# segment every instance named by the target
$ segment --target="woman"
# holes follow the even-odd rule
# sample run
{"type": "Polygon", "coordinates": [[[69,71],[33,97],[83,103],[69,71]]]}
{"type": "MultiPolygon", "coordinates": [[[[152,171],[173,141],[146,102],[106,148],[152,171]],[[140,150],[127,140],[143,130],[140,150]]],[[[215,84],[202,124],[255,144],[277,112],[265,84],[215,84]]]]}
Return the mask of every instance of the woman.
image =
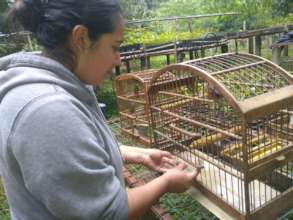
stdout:
{"type": "Polygon", "coordinates": [[[167,192],[182,192],[188,189],[198,173],[197,171],[185,172],[185,164],[175,164],[173,156],[166,152],[153,149],[135,151],[123,148],[119,151],[117,143],[110,131],[98,106],[92,87],[101,83],[116,65],[120,65],[119,47],[123,40],[124,25],[119,4],[116,0],[17,0],[8,14],[13,18],[19,21],[22,26],[33,33],[43,49],[42,54],[21,53],[2,58],[0,62],[0,130],[1,136],[0,169],[11,212],[12,219],[28,220],[71,219],[137,219],[161,196],[167,192]],[[164,174],[143,186],[126,191],[122,174],[123,158],[125,163],[141,163],[157,171],[164,171],[164,174]]]}

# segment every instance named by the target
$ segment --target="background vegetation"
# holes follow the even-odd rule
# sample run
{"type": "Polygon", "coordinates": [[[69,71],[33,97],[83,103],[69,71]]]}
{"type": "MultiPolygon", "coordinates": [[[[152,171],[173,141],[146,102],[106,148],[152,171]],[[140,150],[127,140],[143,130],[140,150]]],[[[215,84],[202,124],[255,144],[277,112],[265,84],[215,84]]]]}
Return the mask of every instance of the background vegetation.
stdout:
{"type": "MultiPolygon", "coordinates": [[[[209,18],[185,20],[175,23],[174,21],[154,22],[150,22],[138,24],[128,24],[124,45],[129,45],[138,43],[147,45],[154,44],[159,44],[179,40],[203,37],[208,33],[212,33],[234,31],[241,31],[245,28],[249,30],[277,25],[285,25],[293,22],[293,0],[188,0],[121,0],[124,9],[125,17],[129,22],[138,19],[144,19],[205,14],[215,13],[236,12],[241,13],[237,16],[221,16],[209,18]]],[[[0,0],[0,57],[7,54],[22,50],[41,50],[34,38],[30,40],[24,35],[2,35],[18,31],[13,24],[5,19],[5,12],[10,4],[11,0],[0,0]]],[[[107,117],[117,116],[117,109],[115,95],[112,88],[112,80],[108,80],[96,90],[97,94],[98,100],[107,104],[107,117]]],[[[10,220],[9,212],[0,178],[0,220],[10,220]]],[[[165,64],[163,57],[156,57],[152,62],[152,68],[158,68],[165,64]]],[[[183,201],[175,197],[172,201],[181,203],[183,201]]],[[[188,198],[184,197],[183,200],[189,202],[188,198]]],[[[293,219],[292,214],[286,219],[293,219]]],[[[171,206],[165,206],[167,210],[171,206]]],[[[166,200],[166,204],[171,201],[166,200]]]]}
{"type": "Polygon", "coordinates": [[[167,42],[171,42],[175,39],[189,39],[196,38],[210,32],[235,31],[239,31],[243,29],[243,24],[245,21],[247,29],[253,29],[267,27],[275,25],[293,23],[293,0],[211,0],[207,1],[203,0],[160,0],[156,1],[148,0],[123,0],[125,8],[126,16],[127,20],[146,19],[157,17],[164,17],[187,16],[205,14],[233,12],[239,13],[239,16],[222,16],[198,19],[179,21],[176,26],[174,21],[153,22],[129,25],[125,44],[141,43],[148,44],[153,44],[167,42]],[[136,30],[141,29],[141,31],[136,30]]]}

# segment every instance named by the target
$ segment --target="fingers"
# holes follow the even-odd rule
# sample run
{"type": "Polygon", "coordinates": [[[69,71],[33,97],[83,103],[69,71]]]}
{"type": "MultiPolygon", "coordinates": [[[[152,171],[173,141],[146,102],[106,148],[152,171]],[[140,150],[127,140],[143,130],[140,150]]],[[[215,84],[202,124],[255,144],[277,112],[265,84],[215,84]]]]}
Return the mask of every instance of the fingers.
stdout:
{"type": "Polygon", "coordinates": [[[197,169],[193,169],[193,170],[190,174],[190,179],[191,177],[194,181],[200,173],[201,171],[204,167],[203,166],[199,166],[197,167],[195,168],[197,169]]]}
{"type": "Polygon", "coordinates": [[[169,170],[174,168],[175,167],[168,164],[164,164],[164,165],[158,168],[157,171],[163,173],[168,171],[169,170]]]}
{"type": "Polygon", "coordinates": [[[197,176],[199,173],[197,170],[191,170],[193,171],[187,174],[190,180],[194,180],[197,176]]]}
{"type": "Polygon", "coordinates": [[[162,156],[175,160],[176,158],[176,156],[167,151],[161,151],[162,156]]]}
{"type": "Polygon", "coordinates": [[[177,161],[173,159],[171,159],[167,157],[163,157],[162,160],[163,163],[166,164],[171,165],[173,167],[177,165],[177,161]]]}
{"type": "Polygon", "coordinates": [[[187,164],[182,162],[179,162],[176,166],[178,169],[183,170],[187,167],[187,164]]]}
{"type": "Polygon", "coordinates": [[[158,171],[162,173],[166,172],[171,169],[175,167],[176,167],[177,163],[177,161],[172,159],[166,158],[168,157],[163,157],[162,160],[162,164],[157,171],[158,171]]]}

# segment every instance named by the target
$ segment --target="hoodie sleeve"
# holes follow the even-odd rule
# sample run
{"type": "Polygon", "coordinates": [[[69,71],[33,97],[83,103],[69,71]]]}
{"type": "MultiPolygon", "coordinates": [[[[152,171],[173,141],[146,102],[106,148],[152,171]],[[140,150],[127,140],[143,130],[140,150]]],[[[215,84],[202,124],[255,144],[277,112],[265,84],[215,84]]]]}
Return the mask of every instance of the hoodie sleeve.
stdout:
{"type": "Polygon", "coordinates": [[[105,219],[124,220],[128,219],[128,210],[127,193],[123,185],[115,174],[115,169],[110,164],[110,158],[105,150],[97,128],[93,123],[89,115],[77,101],[73,101],[65,95],[61,96],[53,95],[48,97],[35,100],[26,106],[18,116],[15,123],[10,139],[11,148],[15,158],[20,167],[22,173],[25,186],[35,199],[42,203],[49,212],[58,219],[68,219],[72,220],[76,219],[99,220],[105,219]]]}

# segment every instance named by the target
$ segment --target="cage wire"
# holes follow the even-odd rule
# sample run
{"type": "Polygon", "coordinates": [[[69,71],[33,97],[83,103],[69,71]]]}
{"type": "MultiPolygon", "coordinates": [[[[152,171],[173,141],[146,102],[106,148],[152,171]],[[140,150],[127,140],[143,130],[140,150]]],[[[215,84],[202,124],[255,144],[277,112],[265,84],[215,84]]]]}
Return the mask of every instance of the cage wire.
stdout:
{"type": "MultiPolygon", "coordinates": [[[[249,211],[253,212],[265,206],[275,199],[280,197],[292,187],[292,162],[285,163],[281,166],[275,168],[266,173],[256,176],[256,171],[249,176],[250,180],[247,183],[244,176],[245,162],[249,168],[256,168],[268,161],[269,157],[276,157],[280,152],[289,150],[292,146],[293,135],[292,130],[293,116],[291,120],[292,106],[288,106],[278,111],[245,123],[245,133],[239,128],[244,125],[240,114],[234,111],[232,106],[228,103],[211,83],[206,81],[206,77],[200,77],[197,72],[193,78],[186,69],[174,67],[166,71],[164,77],[158,78],[153,90],[153,116],[156,144],[159,144],[161,149],[169,149],[173,146],[176,153],[192,164],[203,163],[207,171],[200,178],[201,184],[239,212],[243,216],[249,211]],[[171,77],[164,87],[164,79],[167,74],[171,77]],[[248,148],[246,153],[243,149],[244,144],[248,148]],[[249,190],[250,194],[244,194],[249,190]],[[158,92],[159,86],[162,90],[158,92]]],[[[279,70],[266,61],[256,56],[243,55],[238,53],[248,49],[248,39],[230,40],[228,48],[237,52],[233,55],[223,56],[216,56],[219,52],[214,48],[206,50],[201,56],[213,56],[209,58],[185,63],[203,70],[212,75],[217,81],[222,83],[235,98],[237,102],[243,102],[248,99],[288,86],[289,79],[278,73],[279,70]]],[[[262,36],[261,55],[270,59],[271,53],[268,48],[272,40],[272,36],[262,36]]],[[[137,168],[129,167],[132,172],[142,174],[138,176],[146,181],[154,178],[156,174],[145,172],[141,167],[137,168]]],[[[192,211],[187,211],[185,217],[184,210],[178,219],[189,219],[196,214],[187,215],[192,211]]],[[[178,205],[171,202],[170,214],[184,203],[182,202],[178,205]]],[[[177,50],[180,46],[185,47],[185,43],[177,44],[177,33],[173,45],[177,50]]],[[[178,55],[175,49],[174,61],[178,60],[178,55]]],[[[208,219],[215,218],[205,216],[201,219],[208,219]]],[[[150,64],[149,58],[146,65],[150,64]]],[[[144,52],[148,52],[145,46],[144,52]]],[[[186,59],[182,56],[181,61],[186,59]]]]}
{"type": "MultiPolygon", "coordinates": [[[[175,194],[171,193],[167,193],[167,194],[160,198],[157,204],[164,208],[165,211],[175,220],[214,220],[218,219],[211,213],[201,205],[197,202],[187,193],[175,194]]],[[[159,173],[152,171],[145,167],[141,165],[137,165],[133,164],[134,165],[127,165],[126,168],[137,178],[144,181],[144,182],[148,182],[160,175],[159,173]]],[[[121,131],[119,121],[115,119],[109,122],[110,127],[113,133],[121,144],[136,146],[141,147],[146,147],[139,142],[135,142],[131,139],[123,135],[121,135],[121,131]]]]}
{"type": "Polygon", "coordinates": [[[278,198],[285,199],[293,185],[292,176],[292,164],[288,158],[277,166],[270,165],[279,156],[292,151],[293,128],[291,95],[289,91],[292,86],[293,78],[285,72],[270,62],[254,55],[233,53],[190,61],[161,69],[152,81],[149,92],[155,146],[161,149],[168,150],[195,166],[200,163],[205,167],[199,178],[199,187],[204,191],[209,192],[221,199],[220,205],[229,204],[240,215],[246,215],[250,212],[255,213],[278,198]],[[238,103],[243,106],[249,106],[252,112],[261,106],[261,101],[258,101],[258,97],[265,97],[273,91],[278,91],[286,97],[288,101],[284,103],[283,109],[278,109],[277,103],[269,103],[275,110],[268,114],[263,114],[271,110],[267,107],[257,114],[251,114],[250,118],[242,115],[242,110],[237,110],[238,103]],[[170,79],[162,82],[161,78],[165,78],[169,73],[170,79]]]}

